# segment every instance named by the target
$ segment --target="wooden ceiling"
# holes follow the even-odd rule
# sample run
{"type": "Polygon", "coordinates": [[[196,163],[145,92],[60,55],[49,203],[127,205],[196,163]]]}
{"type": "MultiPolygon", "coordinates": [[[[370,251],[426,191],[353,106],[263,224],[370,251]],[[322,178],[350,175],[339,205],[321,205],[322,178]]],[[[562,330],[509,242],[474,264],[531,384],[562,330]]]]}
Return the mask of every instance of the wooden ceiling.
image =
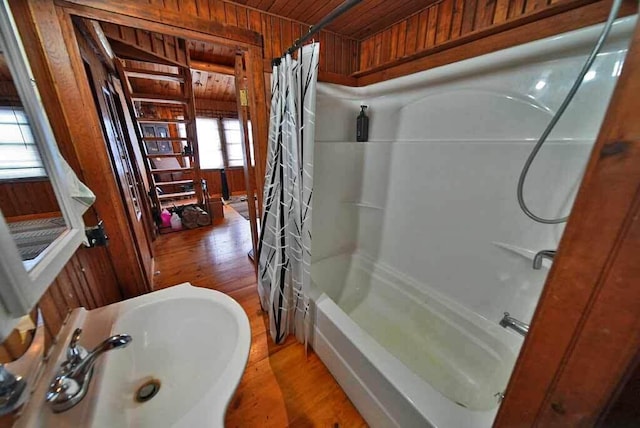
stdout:
{"type": "MultiPolygon", "coordinates": [[[[236,102],[235,76],[216,72],[220,68],[233,70],[237,49],[222,45],[189,40],[184,43],[174,38],[162,34],[149,32],[109,23],[100,23],[114,53],[122,60],[125,68],[175,74],[179,72],[178,65],[187,65],[186,49],[193,65],[191,70],[194,95],[196,99],[220,102],[236,102]],[[211,66],[203,69],[195,63],[211,66]]],[[[129,81],[133,92],[138,93],[173,96],[179,96],[182,92],[180,82],[129,76],[129,81]]]]}
{"type": "MultiPolygon", "coordinates": [[[[191,70],[194,95],[195,99],[204,99],[216,101],[236,101],[235,84],[235,76],[197,70],[191,70]]],[[[155,80],[143,78],[130,77],[129,80],[133,92],[140,93],[174,96],[180,96],[181,92],[180,83],[176,82],[161,80],[155,80]]],[[[125,60],[124,65],[128,68],[169,73],[176,73],[178,68],[159,64],[151,64],[143,61],[125,60]]]]}
{"type": "MultiPolygon", "coordinates": [[[[327,29],[336,33],[361,40],[414,13],[439,0],[364,0],[336,19],[327,29]]],[[[324,1],[312,0],[234,0],[233,2],[312,25],[318,22],[335,8],[341,4],[344,0],[328,0],[324,1]]]]}
{"type": "Polygon", "coordinates": [[[196,70],[192,70],[192,77],[194,96],[197,99],[206,99],[220,101],[236,101],[235,80],[234,76],[196,70]]]}

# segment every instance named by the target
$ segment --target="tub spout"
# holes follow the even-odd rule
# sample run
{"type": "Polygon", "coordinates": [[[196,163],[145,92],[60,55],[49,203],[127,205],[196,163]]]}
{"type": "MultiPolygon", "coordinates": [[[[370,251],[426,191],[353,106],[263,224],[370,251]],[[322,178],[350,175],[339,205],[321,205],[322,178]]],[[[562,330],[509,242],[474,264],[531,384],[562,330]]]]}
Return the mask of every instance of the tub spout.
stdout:
{"type": "Polygon", "coordinates": [[[525,337],[529,330],[529,325],[510,316],[509,312],[505,312],[503,318],[499,321],[500,326],[505,328],[509,328],[525,337]]]}

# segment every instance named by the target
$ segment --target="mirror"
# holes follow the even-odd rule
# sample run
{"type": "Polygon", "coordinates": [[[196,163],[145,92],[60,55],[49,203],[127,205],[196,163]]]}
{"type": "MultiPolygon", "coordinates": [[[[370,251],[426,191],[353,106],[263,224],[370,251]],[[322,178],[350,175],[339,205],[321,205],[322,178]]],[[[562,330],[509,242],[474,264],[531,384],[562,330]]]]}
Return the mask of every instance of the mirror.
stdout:
{"type": "Polygon", "coordinates": [[[7,1],[0,0],[0,264],[0,340],[6,338],[22,317],[31,310],[85,238],[82,214],[93,201],[93,194],[77,178],[60,154],[38,91],[49,88],[39,88],[31,70],[7,1]]]}
{"type": "Polygon", "coordinates": [[[5,53],[0,49],[0,207],[7,223],[12,237],[18,249],[21,259],[27,270],[31,269],[46,249],[68,229],[37,145],[22,101],[19,96],[5,53]]]}

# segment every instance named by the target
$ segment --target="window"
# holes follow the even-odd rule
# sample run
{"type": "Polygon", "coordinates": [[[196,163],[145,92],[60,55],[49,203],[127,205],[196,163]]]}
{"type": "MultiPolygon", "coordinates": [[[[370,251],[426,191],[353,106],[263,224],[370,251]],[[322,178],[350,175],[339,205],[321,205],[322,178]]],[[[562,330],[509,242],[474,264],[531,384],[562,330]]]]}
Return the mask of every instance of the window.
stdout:
{"type": "MultiPolygon", "coordinates": [[[[240,128],[240,121],[237,119],[223,119],[223,128],[224,126],[228,160],[229,166],[243,166],[243,158],[240,128]]],[[[251,122],[248,120],[248,132],[250,152],[251,160],[251,164],[254,165],[253,144],[252,139],[251,122]]]]}
{"type": "Polygon", "coordinates": [[[238,119],[223,119],[222,122],[225,135],[228,163],[229,167],[238,166],[243,166],[243,158],[241,137],[240,128],[240,123],[238,119]]]}
{"type": "Polygon", "coordinates": [[[196,118],[196,127],[199,155],[200,167],[204,169],[214,169],[223,168],[224,166],[220,136],[218,128],[218,119],[196,118]]]}
{"type": "MultiPolygon", "coordinates": [[[[224,168],[224,153],[222,149],[222,144],[225,144],[228,167],[239,167],[243,166],[243,158],[241,137],[239,120],[227,118],[223,119],[197,118],[196,123],[199,152],[200,167],[204,169],[213,169],[224,168]],[[224,133],[222,142],[220,141],[219,126],[222,126],[224,133]]],[[[248,122],[251,161],[254,166],[254,160],[251,130],[251,122],[248,122]]],[[[179,129],[179,133],[186,136],[186,132],[179,129]]]]}
{"type": "Polygon", "coordinates": [[[43,177],[47,176],[31,131],[26,114],[22,108],[0,107],[0,179],[9,179],[43,177]]]}

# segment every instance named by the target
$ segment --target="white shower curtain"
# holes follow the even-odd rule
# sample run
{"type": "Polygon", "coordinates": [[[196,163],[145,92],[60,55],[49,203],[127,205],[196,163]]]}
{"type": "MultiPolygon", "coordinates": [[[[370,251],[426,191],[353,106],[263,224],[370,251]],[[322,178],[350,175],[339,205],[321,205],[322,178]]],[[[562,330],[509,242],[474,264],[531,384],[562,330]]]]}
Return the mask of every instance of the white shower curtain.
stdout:
{"type": "Polygon", "coordinates": [[[295,334],[298,340],[306,343],[310,324],[308,317],[311,255],[311,235],[315,101],[319,48],[318,42],[302,47],[296,61],[289,55],[282,59],[280,65],[274,66],[271,81],[271,104],[267,166],[264,190],[264,208],[258,252],[258,289],[263,309],[269,312],[270,333],[275,343],[281,343],[290,334],[295,334]]]}

